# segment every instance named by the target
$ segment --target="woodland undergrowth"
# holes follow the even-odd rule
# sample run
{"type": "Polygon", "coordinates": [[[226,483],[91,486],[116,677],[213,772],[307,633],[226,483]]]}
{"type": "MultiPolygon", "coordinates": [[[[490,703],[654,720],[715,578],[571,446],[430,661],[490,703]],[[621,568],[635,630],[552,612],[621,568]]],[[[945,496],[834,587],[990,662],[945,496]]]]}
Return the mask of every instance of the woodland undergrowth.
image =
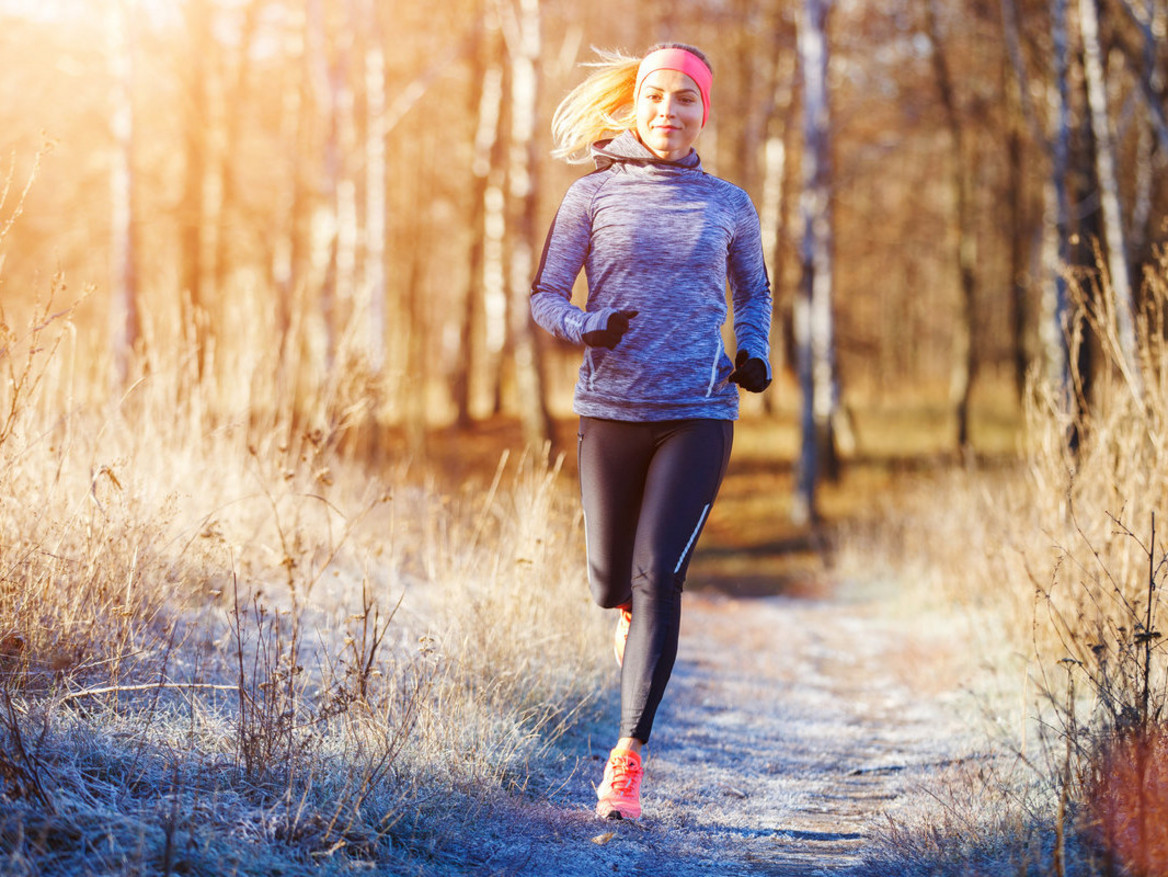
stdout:
{"type": "Polygon", "coordinates": [[[66,291],[60,280],[30,317],[10,323],[0,313],[0,801],[0,870],[7,874],[341,872],[363,865],[444,860],[461,825],[503,792],[522,795],[560,734],[590,716],[604,684],[599,613],[591,612],[583,585],[579,521],[546,454],[503,454],[495,471],[462,488],[443,488],[420,457],[384,450],[360,465],[341,452],[358,420],[367,426],[379,396],[355,354],[295,406],[280,403],[282,362],[266,360],[246,337],[227,352],[230,380],[194,379],[195,350],[188,344],[152,345],[138,355],[133,382],[103,400],[93,375],[102,372],[81,356],[71,308],[55,303],[66,291]]]}
{"type": "Polygon", "coordinates": [[[1112,299],[1103,272],[1070,275],[1074,317],[1068,335],[1072,363],[1084,362],[1080,346],[1090,343],[1095,364],[1090,378],[1076,366],[1065,392],[1036,374],[1026,401],[1027,427],[1021,464],[1004,468],[970,467],[928,478],[889,507],[876,539],[906,585],[904,601],[961,619],[967,658],[979,679],[983,729],[995,743],[996,757],[953,767],[936,795],[939,807],[931,814],[910,814],[890,825],[884,848],[909,874],[1014,875],[1168,875],[1168,665],[1164,642],[1168,611],[1163,595],[1168,569],[1168,256],[1162,253],[1158,271],[1147,273],[1138,325],[1139,363],[1125,361],[1107,302],[1112,299]]]}

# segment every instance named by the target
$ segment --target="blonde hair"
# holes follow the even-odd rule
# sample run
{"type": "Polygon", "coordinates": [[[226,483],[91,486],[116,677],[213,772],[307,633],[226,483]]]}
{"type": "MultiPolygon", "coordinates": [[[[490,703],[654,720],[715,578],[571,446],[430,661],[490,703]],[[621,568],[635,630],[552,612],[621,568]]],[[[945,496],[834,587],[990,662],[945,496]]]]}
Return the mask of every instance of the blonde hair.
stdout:
{"type": "Polygon", "coordinates": [[[552,134],[555,145],[552,155],[572,163],[585,163],[589,158],[591,145],[598,140],[613,136],[635,127],[634,97],[637,71],[641,59],[617,52],[595,50],[601,59],[585,65],[596,69],[587,78],[573,89],[559,104],[552,118],[552,134]]]}
{"type": "MultiPolygon", "coordinates": [[[[600,60],[582,65],[596,69],[563,99],[552,117],[552,134],[555,145],[552,155],[572,163],[584,163],[589,160],[591,147],[596,141],[615,136],[636,126],[635,101],[637,74],[641,59],[618,52],[594,49],[600,60]]],[[[664,48],[680,48],[695,54],[712,72],[712,67],[706,55],[698,49],[688,44],[668,42],[652,46],[647,53],[664,48]]]]}

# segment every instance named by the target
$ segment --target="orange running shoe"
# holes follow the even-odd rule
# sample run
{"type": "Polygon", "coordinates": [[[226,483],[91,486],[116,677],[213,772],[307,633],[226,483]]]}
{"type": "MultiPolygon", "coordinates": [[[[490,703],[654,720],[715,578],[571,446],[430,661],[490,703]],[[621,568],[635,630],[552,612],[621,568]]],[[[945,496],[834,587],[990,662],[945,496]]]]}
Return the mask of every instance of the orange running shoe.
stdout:
{"type": "Polygon", "coordinates": [[[641,814],[639,794],[643,771],[641,756],[632,750],[615,748],[611,752],[604,771],[603,779],[597,790],[598,803],[596,809],[597,815],[604,819],[638,819],[641,814]]]}
{"type": "Polygon", "coordinates": [[[623,666],[623,657],[632,618],[631,610],[625,606],[618,607],[620,611],[614,635],[614,651],[618,665],[623,666]]]}

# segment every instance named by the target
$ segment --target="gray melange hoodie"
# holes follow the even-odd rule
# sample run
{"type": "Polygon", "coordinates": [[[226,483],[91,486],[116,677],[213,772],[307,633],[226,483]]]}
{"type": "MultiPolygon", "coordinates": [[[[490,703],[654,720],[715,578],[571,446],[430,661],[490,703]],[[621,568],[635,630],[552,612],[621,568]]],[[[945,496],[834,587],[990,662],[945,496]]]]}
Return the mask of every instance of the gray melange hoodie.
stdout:
{"type": "Polygon", "coordinates": [[[768,361],[772,297],[762,252],[758,214],[744,190],[703,171],[696,152],[676,162],[659,161],[630,131],[592,147],[598,169],[573,183],[566,194],[549,231],[532,291],[531,307],[536,323],[556,336],[579,345],[585,332],[606,327],[609,315],[621,309],[639,311],[616,349],[587,347],[575,391],[574,411],[583,416],[630,421],[655,421],[688,418],[736,419],[738,411],[738,387],[726,382],[733,365],[723,346],[721,329],[727,318],[726,283],[729,279],[737,349],[768,361]],[[570,303],[572,287],[582,267],[589,285],[586,311],[570,303]]]}

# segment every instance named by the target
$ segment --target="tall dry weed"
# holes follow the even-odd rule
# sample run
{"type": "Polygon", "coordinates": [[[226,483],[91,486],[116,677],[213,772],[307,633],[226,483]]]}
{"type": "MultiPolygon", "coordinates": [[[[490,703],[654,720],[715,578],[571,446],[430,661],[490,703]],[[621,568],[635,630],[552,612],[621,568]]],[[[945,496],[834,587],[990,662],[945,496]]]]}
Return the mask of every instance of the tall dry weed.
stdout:
{"type": "Polygon", "coordinates": [[[605,681],[600,615],[587,602],[578,519],[555,468],[537,454],[504,456],[494,474],[447,492],[416,457],[355,459],[357,425],[368,426],[383,398],[358,356],[346,354],[327,377],[300,369],[292,378],[245,325],[213,353],[209,377],[193,380],[194,352],[182,339],[155,340],[134,381],[111,397],[86,356],[69,313],[42,308],[25,329],[5,326],[0,365],[9,376],[0,393],[0,646],[0,871],[17,874],[82,868],[108,874],[287,870],[295,864],[392,863],[416,855],[441,860],[452,818],[464,819],[502,790],[523,790],[558,737],[589,711],[605,681]]]}
{"type": "Polygon", "coordinates": [[[1035,649],[1042,679],[1050,679],[1049,662],[1060,658],[1066,665],[1071,687],[1063,698],[1052,696],[1056,726],[1068,742],[1061,774],[1081,832],[1099,849],[1105,868],[1123,868],[1134,874],[1159,874],[1158,837],[1151,829],[1168,810],[1164,784],[1165,750],[1159,743],[1168,720],[1168,662],[1162,634],[1168,614],[1162,595],[1168,573],[1168,558],[1158,517],[1168,506],[1168,324],[1168,258],[1162,252],[1158,270],[1147,272],[1139,324],[1139,362],[1128,362],[1117,340],[1107,284],[1075,286],[1084,320],[1101,342],[1105,365],[1090,387],[1076,374],[1073,418],[1048,400],[1048,415],[1041,455],[1035,455],[1031,468],[1048,501],[1051,532],[1058,535],[1058,561],[1046,580],[1036,579],[1035,649]]]}
{"type": "Polygon", "coordinates": [[[910,583],[902,592],[916,612],[923,603],[935,611],[956,607],[972,661],[993,672],[978,679],[988,729],[1011,760],[984,778],[984,803],[963,809],[957,821],[988,832],[1004,806],[1019,827],[1013,840],[1003,839],[997,867],[977,873],[1164,875],[1160,827],[1168,807],[1164,737],[1168,706],[1168,663],[1163,636],[1168,615],[1163,593],[1168,566],[1164,535],[1168,496],[1168,253],[1161,252],[1157,267],[1144,275],[1138,361],[1127,362],[1119,345],[1104,272],[1069,275],[1075,318],[1068,331],[1073,366],[1068,389],[1052,386],[1036,374],[1026,401],[1026,431],[1020,461],[1014,466],[940,473],[903,492],[875,538],[887,556],[895,557],[893,574],[910,583]],[[1094,363],[1089,374],[1078,367],[1089,343],[1094,363]]]}

